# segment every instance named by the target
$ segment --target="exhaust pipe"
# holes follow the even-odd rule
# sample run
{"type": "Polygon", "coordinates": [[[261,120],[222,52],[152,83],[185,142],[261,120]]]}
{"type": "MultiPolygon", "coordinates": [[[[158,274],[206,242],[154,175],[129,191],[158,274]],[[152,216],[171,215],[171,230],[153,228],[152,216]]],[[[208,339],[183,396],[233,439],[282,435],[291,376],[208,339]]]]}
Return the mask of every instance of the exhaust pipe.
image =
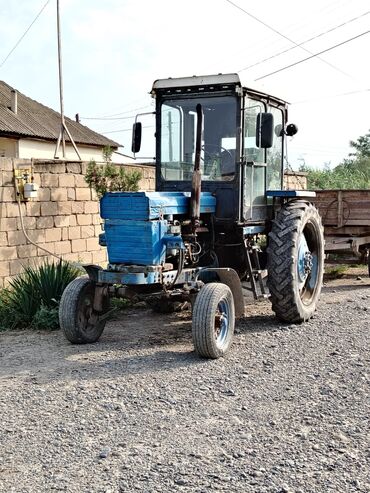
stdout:
{"type": "Polygon", "coordinates": [[[201,174],[200,165],[201,145],[202,132],[203,120],[203,113],[201,104],[197,104],[196,108],[197,118],[196,141],[195,155],[195,159],[194,168],[192,176],[192,184],[191,195],[190,208],[192,227],[192,231],[195,236],[196,230],[200,224],[200,206],[201,184],[201,174]]]}

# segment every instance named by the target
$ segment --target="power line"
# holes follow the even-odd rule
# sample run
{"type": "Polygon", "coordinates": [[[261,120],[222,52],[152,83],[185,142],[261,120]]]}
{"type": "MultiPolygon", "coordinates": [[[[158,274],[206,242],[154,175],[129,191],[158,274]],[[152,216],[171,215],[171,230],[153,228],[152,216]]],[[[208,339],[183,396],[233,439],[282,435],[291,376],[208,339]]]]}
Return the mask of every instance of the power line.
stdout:
{"type": "Polygon", "coordinates": [[[136,117],[136,114],[132,115],[131,115],[124,117],[86,117],[80,116],[80,119],[89,120],[122,120],[131,119],[136,117]]]}
{"type": "Polygon", "coordinates": [[[151,105],[148,105],[140,107],[131,109],[131,110],[124,112],[111,115],[101,116],[103,117],[85,117],[83,116],[79,117],[82,119],[89,120],[121,120],[133,118],[137,115],[136,114],[127,116],[125,117],[118,117],[118,115],[122,115],[131,112],[151,107],[151,105]]]}
{"type": "Polygon", "coordinates": [[[0,68],[2,67],[11,55],[15,50],[34,24],[37,20],[46,7],[50,2],[50,0],[47,0],[47,1],[34,19],[23,34],[19,39],[11,50],[1,63],[0,68]]]}
{"type": "Polygon", "coordinates": [[[335,45],[310,56],[298,61],[286,66],[272,72],[263,76],[253,79],[256,81],[260,80],[280,72],[290,68],[304,62],[316,57],[317,57],[322,54],[332,50],[347,43],[359,38],[369,33],[370,31],[370,30],[369,30],[355,36],[335,45]]]}
{"type": "Polygon", "coordinates": [[[309,103],[327,99],[332,98],[347,96],[355,94],[370,92],[370,88],[367,89],[357,90],[338,94],[334,95],[328,95],[321,97],[313,99],[306,100],[290,103],[291,106],[294,105],[309,103]]]}
{"type": "MultiPolygon", "coordinates": [[[[123,132],[132,131],[132,128],[127,128],[123,129],[120,129],[112,131],[99,131],[99,133],[105,134],[109,134],[123,132]]],[[[149,125],[148,126],[144,126],[141,128],[155,128],[155,125],[149,125]]]]}
{"type": "MultiPolygon", "coordinates": [[[[236,4],[231,0],[224,0],[243,12],[250,17],[267,28],[295,45],[295,46],[300,48],[308,53],[312,55],[311,51],[301,46],[293,40],[276,29],[254,15],[247,11],[243,8],[236,4]]],[[[337,71],[353,79],[352,75],[351,75],[343,71],[329,62],[319,57],[322,62],[330,66],[337,71]]],[[[254,80],[259,80],[258,78],[254,80]]]]}
{"type": "Polygon", "coordinates": [[[252,68],[263,63],[279,56],[286,53],[299,47],[323,36],[336,30],[369,14],[370,10],[360,15],[342,23],[334,27],[329,29],[301,42],[295,46],[286,49],[268,57],[261,60],[239,70],[238,73],[245,70],[252,68]]]}

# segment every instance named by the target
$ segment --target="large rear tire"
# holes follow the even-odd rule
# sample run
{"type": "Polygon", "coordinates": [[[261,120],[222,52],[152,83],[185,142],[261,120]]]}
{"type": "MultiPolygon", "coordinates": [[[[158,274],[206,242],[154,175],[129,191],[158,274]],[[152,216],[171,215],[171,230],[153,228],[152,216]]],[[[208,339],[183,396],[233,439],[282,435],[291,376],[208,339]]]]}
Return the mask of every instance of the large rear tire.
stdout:
{"type": "Polygon", "coordinates": [[[317,210],[312,204],[301,201],[295,201],[287,204],[281,209],[273,222],[272,229],[269,234],[268,259],[268,285],[273,310],[278,318],[286,322],[300,323],[309,319],[313,316],[321,292],[324,268],[324,238],[321,218],[317,210]]]}
{"type": "Polygon", "coordinates": [[[225,355],[231,346],[235,323],[235,312],[233,295],[230,289],[227,285],[220,283],[210,283],[202,287],[197,296],[193,307],[192,320],[192,334],[195,350],[201,357],[216,359],[225,355]]]}
{"type": "MultiPolygon", "coordinates": [[[[59,310],[59,320],[60,326],[66,337],[71,343],[78,344],[94,343],[100,338],[105,326],[106,320],[99,320],[99,314],[93,310],[94,297],[95,287],[88,277],[75,278],[64,290],[60,303],[59,310]]],[[[104,305],[105,311],[107,311],[110,299],[106,299],[104,305]]]]}

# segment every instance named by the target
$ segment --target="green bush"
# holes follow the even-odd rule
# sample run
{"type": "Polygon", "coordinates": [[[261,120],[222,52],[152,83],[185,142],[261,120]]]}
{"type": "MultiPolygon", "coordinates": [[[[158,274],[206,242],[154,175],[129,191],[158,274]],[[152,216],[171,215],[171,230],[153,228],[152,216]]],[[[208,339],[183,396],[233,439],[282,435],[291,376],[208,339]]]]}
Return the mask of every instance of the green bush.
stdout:
{"type": "Polygon", "coordinates": [[[0,294],[0,330],[18,328],[26,328],[31,327],[35,328],[58,329],[58,308],[61,296],[65,288],[72,280],[81,275],[81,271],[77,269],[70,264],[65,262],[59,262],[57,263],[46,263],[39,267],[28,267],[20,274],[12,279],[9,283],[9,288],[3,290],[0,294]]]}
{"type": "Polygon", "coordinates": [[[132,171],[128,171],[122,166],[115,165],[109,162],[103,165],[99,165],[94,161],[90,161],[85,177],[85,181],[88,183],[89,187],[95,190],[100,199],[106,192],[119,191],[139,191],[139,182],[142,177],[142,173],[136,170],[132,171]]]}

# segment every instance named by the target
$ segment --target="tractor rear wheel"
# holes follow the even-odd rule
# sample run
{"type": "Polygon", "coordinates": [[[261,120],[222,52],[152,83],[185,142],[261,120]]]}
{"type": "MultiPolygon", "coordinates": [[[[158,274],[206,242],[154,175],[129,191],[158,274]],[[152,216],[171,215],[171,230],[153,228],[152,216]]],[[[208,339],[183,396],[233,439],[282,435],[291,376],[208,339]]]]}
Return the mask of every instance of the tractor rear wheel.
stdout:
{"type": "Polygon", "coordinates": [[[202,287],[197,296],[193,305],[192,322],[192,336],[195,350],[199,355],[203,357],[216,359],[225,355],[230,348],[234,331],[235,321],[235,312],[233,295],[230,289],[227,285],[220,283],[210,283],[202,287]]]}
{"type": "Polygon", "coordinates": [[[302,201],[293,201],[282,207],[273,223],[269,236],[268,257],[268,285],[273,310],[278,318],[286,322],[300,323],[311,318],[316,308],[321,291],[324,267],[324,239],[321,218],[317,210],[312,204],[302,201]]]}
{"type": "MultiPolygon", "coordinates": [[[[93,308],[95,287],[88,277],[75,278],[64,290],[60,303],[59,310],[59,320],[60,326],[68,340],[72,343],[76,344],[95,343],[100,337],[105,327],[106,319],[100,320],[98,316],[102,313],[95,312],[93,308]]],[[[104,311],[107,311],[109,306],[109,298],[103,301],[104,311]]]]}

